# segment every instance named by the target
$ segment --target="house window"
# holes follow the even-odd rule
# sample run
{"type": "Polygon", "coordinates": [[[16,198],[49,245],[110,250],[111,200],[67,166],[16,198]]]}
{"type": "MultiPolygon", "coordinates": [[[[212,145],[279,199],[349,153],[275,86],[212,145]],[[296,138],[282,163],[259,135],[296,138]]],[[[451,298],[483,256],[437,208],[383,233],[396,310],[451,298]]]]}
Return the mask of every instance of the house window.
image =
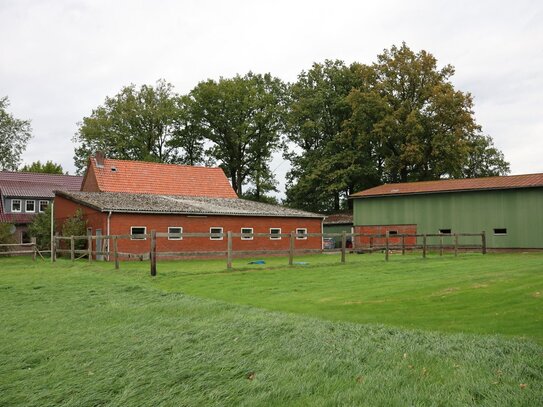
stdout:
{"type": "Polygon", "coordinates": [[[270,240],[281,240],[281,228],[270,228],[270,240]]]}
{"type": "Polygon", "coordinates": [[[221,227],[211,227],[210,230],[210,240],[223,240],[223,228],[221,227]]]}
{"type": "Polygon", "coordinates": [[[25,203],[25,211],[28,212],[35,212],[35,201],[33,200],[27,200],[25,203]]]}
{"type": "Polygon", "coordinates": [[[299,240],[307,240],[307,228],[297,228],[296,231],[296,239],[299,240]]]}
{"type": "Polygon", "coordinates": [[[131,238],[131,240],[146,240],[146,237],[144,236],[134,236],[137,235],[145,235],[146,233],[146,227],[133,226],[130,230],[131,238]]]}
{"type": "Polygon", "coordinates": [[[450,229],[439,229],[439,233],[442,234],[451,234],[452,232],[452,230],[450,229]]]}
{"type": "Polygon", "coordinates": [[[241,240],[253,240],[253,228],[241,228],[241,240]]]}
{"type": "Polygon", "coordinates": [[[11,202],[11,211],[14,212],[21,212],[22,210],[22,201],[19,199],[13,199],[11,202]]]}
{"type": "Polygon", "coordinates": [[[507,228],[494,228],[493,231],[494,231],[494,235],[507,235],[507,228]]]}
{"type": "Polygon", "coordinates": [[[45,200],[40,200],[39,203],[39,212],[45,212],[49,204],[49,201],[45,200]]]}
{"type": "Polygon", "coordinates": [[[398,231],[396,230],[389,230],[388,232],[389,236],[396,235],[398,235],[398,231]]]}
{"type": "Polygon", "coordinates": [[[168,231],[169,237],[168,235],[168,240],[181,240],[183,239],[182,235],[183,231],[183,228],[181,227],[168,227],[168,231]]]}

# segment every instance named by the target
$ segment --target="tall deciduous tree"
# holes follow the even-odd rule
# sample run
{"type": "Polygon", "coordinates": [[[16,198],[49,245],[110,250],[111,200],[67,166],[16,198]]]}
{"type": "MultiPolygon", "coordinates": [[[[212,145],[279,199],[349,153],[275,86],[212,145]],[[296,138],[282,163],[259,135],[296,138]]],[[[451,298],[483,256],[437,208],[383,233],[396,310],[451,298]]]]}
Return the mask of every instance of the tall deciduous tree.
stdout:
{"type": "Polygon", "coordinates": [[[269,164],[272,153],[279,148],[283,121],[285,84],[269,74],[262,75],[249,73],[244,76],[236,76],[232,78],[222,78],[218,81],[210,80],[200,83],[190,92],[187,104],[192,131],[199,137],[203,137],[212,143],[206,153],[224,169],[238,195],[242,197],[244,185],[250,182],[254,185],[253,198],[259,200],[269,191],[274,189],[273,176],[270,171],[269,164]]]}
{"type": "Polygon", "coordinates": [[[22,172],[47,173],[52,174],[64,174],[62,166],[53,162],[49,160],[44,163],[38,160],[29,165],[25,165],[19,170],[22,172]]]}
{"type": "Polygon", "coordinates": [[[9,106],[9,100],[7,96],[0,98],[0,170],[7,170],[16,171],[21,159],[21,156],[25,149],[28,142],[32,136],[31,131],[30,121],[26,120],[17,119],[10,113],[6,110],[9,106]]]}
{"type": "Polygon", "coordinates": [[[138,89],[133,85],[125,87],[114,97],[107,97],[103,105],[95,109],[89,117],[84,118],[74,138],[78,145],[75,150],[75,163],[79,172],[85,168],[87,157],[100,149],[107,157],[168,163],[182,163],[195,164],[202,161],[202,149],[197,147],[201,140],[187,140],[196,133],[185,132],[186,120],[183,110],[183,102],[173,90],[173,86],[160,79],[155,86],[143,85],[138,89]]]}

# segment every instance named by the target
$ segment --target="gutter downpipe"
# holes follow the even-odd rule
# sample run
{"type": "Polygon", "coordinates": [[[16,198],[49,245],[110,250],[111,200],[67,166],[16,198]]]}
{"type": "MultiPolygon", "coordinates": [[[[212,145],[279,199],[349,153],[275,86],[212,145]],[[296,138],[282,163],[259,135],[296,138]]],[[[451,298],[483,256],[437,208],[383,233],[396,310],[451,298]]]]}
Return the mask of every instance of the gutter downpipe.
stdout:
{"type": "Polygon", "coordinates": [[[111,260],[110,259],[110,220],[112,213],[112,211],[110,210],[107,217],[107,237],[108,235],[107,242],[107,261],[111,260]]]}

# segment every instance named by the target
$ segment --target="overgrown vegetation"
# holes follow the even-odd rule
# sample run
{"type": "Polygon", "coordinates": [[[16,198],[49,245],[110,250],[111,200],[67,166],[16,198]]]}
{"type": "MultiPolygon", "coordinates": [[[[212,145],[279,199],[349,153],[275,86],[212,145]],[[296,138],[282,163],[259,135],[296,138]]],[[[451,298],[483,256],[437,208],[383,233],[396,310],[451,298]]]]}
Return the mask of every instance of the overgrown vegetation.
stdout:
{"type": "MultiPolygon", "coordinates": [[[[19,406],[117,405],[128,406],[185,405],[310,405],[314,406],[339,405],[388,406],[394,405],[501,406],[539,406],[543,397],[543,347],[532,342],[495,336],[436,333],[333,321],[326,321],[303,315],[267,311],[249,306],[192,297],[180,292],[165,291],[161,285],[176,282],[179,291],[193,279],[201,282],[188,289],[193,291],[206,285],[209,290],[223,283],[231,287],[238,283],[237,293],[242,297],[259,290],[262,297],[290,296],[303,307],[303,299],[312,288],[322,292],[332,282],[355,285],[360,291],[366,282],[384,293],[386,286],[394,285],[391,274],[409,274],[423,288],[434,283],[437,274],[428,266],[416,271],[423,261],[407,262],[396,268],[393,262],[379,270],[347,269],[340,266],[279,268],[225,273],[223,262],[160,263],[159,276],[154,280],[147,276],[147,266],[141,262],[123,263],[120,271],[114,271],[111,264],[61,261],[33,263],[27,259],[1,260],[0,313],[0,405],[19,406]],[[326,267],[328,275],[320,287],[315,280],[300,296],[301,285],[293,279],[322,278],[326,267]],[[385,278],[381,285],[370,278],[371,272],[385,278]],[[200,280],[202,275],[217,282],[200,280]],[[283,286],[277,277],[288,279],[283,286]]],[[[478,310],[471,310],[484,321],[486,305],[483,300],[478,310]]],[[[502,271],[495,274],[496,281],[512,277],[502,271]]],[[[399,292],[407,277],[394,284],[399,292]]],[[[502,296],[517,296],[504,288],[502,296]]],[[[533,282],[521,287],[529,293],[533,282]]],[[[463,266],[477,264],[468,259],[463,266]]],[[[279,259],[273,259],[268,265],[278,264],[279,259]]],[[[345,307],[345,314],[356,311],[345,307]]],[[[422,322],[429,314],[421,313],[422,322]]],[[[316,306],[310,298],[309,308],[316,306]]]]}
{"type": "MultiPolygon", "coordinates": [[[[0,245],[3,244],[12,244],[16,242],[15,238],[12,232],[12,227],[13,229],[14,225],[7,223],[0,223],[0,245]]],[[[4,252],[9,251],[9,247],[0,247],[0,251],[4,252]]]]}
{"type": "MultiPolygon", "coordinates": [[[[85,236],[87,232],[87,221],[84,217],[81,209],[77,209],[75,213],[72,217],[67,218],[62,225],[62,236],[85,236]]],[[[85,249],[87,245],[87,241],[83,239],[76,239],[74,243],[76,251],[77,250],[85,249]]]]}
{"type": "Polygon", "coordinates": [[[34,216],[33,220],[28,229],[30,236],[36,237],[36,242],[38,249],[43,250],[47,250],[50,248],[51,240],[51,207],[52,206],[48,205],[45,211],[39,213],[34,216]]]}

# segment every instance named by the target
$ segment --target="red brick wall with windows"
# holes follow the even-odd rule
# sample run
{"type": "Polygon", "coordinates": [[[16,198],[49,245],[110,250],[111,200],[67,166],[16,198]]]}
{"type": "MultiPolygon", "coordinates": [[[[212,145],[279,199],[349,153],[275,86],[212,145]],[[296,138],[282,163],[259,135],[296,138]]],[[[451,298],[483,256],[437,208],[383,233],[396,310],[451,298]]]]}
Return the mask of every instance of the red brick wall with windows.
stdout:
{"type": "MultiPolygon", "coordinates": [[[[211,227],[222,227],[224,232],[241,233],[241,228],[253,228],[253,233],[269,233],[270,228],[281,228],[281,233],[289,233],[299,228],[306,228],[308,233],[322,233],[322,220],[313,218],[295,218],[246,216],[202,216],[143,214],[112,213],[110,220],[110,235],[126,235],[130,234],[131,227],[146,227],[146,232],[150,233],[153,228],[157,232],[168,233],[168,227],[182,227],[184,233],[209,233],[211,227]]],[[[102,229],[102,234],[107,235],[107,213],[101,212],[56,195],[55,200],[54,214],[57,233],[61,231],[62,225],[67,218],[73,216],[77,209],[81,208],[87,221],[87,226],[92,228],[92,235],[96,234],[96,229],[102,229]]],[[[225,235],[222,240],[212,240],[208,237],[203,238],[185,237],[181,240],[170,240],[163,238],[157,239],[157,250],[163,252],[186,251],[226,251],[227,239],[225,235]]],[[[233,250],[287,250],[289,246],[289,237],[283,237],[279,240],[271,240],[267,237],[253,237],[253,240],[243,240],[236,236],[233,240],[233,250]]],[[[150,242],[146,240],[140,240],[118,239],[118,248],[119,252],[136,253],[148,252],[150,248],[150,242]]],[[[295,239],[295,249],[322,249],[322,241],[320,237],[307,237],[306,241],[295,239]]]]}
{"type": "MultiPolygon", "coordinates": [[[[359,233],[369,235],[385,235],[387,231],[396,231],[399,235],[404,234],[417,234],[417,225],[412,224],[410,225],[377,225],[355,226],[355,233],[359,233]]],[[[365,236],[356,236],[355,241],[355,248],[369,247],[370,243],[370,238],[365,236]]],[[[389,245],[401,245],[401,237],[395,237],[391,236],[389,239],[389,245]]],[[[373,238],[373,246],[385,246],[385,238],[373,238]]],[[[416,237],[405,237],[405,245],[416,245],[416,237]]]]}
{"type": "MultiPolygon", "coordinates": [[[[198,217],[183,215],[133,214],[113,213],[110,219],[110,233],[114,235],[123,235],[130,234],[131,226],[146,227],[146,232],[150,233],[153,228],[157,232],[168,233],[168,227],[182,227],[184,233],[209,233],[211,227],[222,227],[225,234],[229,231],[236,233],[241,233],[241,228],[253,228],[253,233],[269,233],[270,228],[281,228],[281,233],[289,233],[299,228],[306,228],[308,233],[321,233],[321,219],[301,218],[226,216],[214,216],[198,217]]],[[[170,240],[163,238],[157,239],[157,251],[167,252],[182,251],[226,251],[227,239],[225,235],[222,240],[212,240],[208,237],[185,237],[181,240],[170,240]]],[[[241,237],[233,237],[233,250],[287,250],[289,246],[289,237],[283,237],[279,240],[272,240],[268,237],[253,237],[253,240],[241,240],[241,237]]],[[[149,251],[149,241],[123,239],[118,241],[118,247],[121,252],[143,253],[149,251]]],[[[307,237],[306,241],[295,239],[295,249],[322,249],[322,241],[320,237],[307,237]]]]}

